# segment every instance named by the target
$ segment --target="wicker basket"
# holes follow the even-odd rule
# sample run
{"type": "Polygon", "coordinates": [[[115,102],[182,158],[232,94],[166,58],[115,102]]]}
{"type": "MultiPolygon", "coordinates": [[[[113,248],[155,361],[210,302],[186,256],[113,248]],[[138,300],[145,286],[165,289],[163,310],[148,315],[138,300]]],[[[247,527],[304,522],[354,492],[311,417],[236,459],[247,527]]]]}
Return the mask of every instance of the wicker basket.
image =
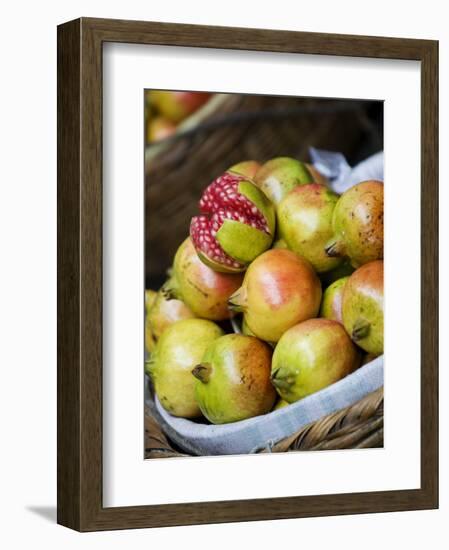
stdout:
{"type": "MultiPolygon", "coordinates": [[[[177,248],[187,235],[191,217],[197,213],[198,200],[205,186],[223,171],[239,161],[253,159],[262,162],[276,156],[290,156],[307,161],[309,146],[342,152],[349,159],[356,159],[362,144],[365,157],[382,148],[382,130],[372,124],[367,114],[367,102],[262,96],[216,94],[205,106],[181,125],[174,136],[148,147],[145,156],[146,275],[147,285],[154,288],[163,282],[177,248]]],[[[383,387],[350,406],[306,426],[274,446],[260,452],[275,452],[379,447],[383,446],[383,387]]],[[[150,410],[146,409],[145,432],[145,458],[158,458],[188,455],[167,438],[150,410]]]]}
{"type": "MultiPolygon", "coordinates": [[[[260,452],[279,452],[351,449],[360,448],[375,448],[383,446],[383,388],[380,388],[351,406],[324,417],[317,421],[306,426],[273,446],[260,452]]],[[[145,410],[145,458],[158,458],[190,456],[177,448],[166,436],[149,409],[145,410]]]]}

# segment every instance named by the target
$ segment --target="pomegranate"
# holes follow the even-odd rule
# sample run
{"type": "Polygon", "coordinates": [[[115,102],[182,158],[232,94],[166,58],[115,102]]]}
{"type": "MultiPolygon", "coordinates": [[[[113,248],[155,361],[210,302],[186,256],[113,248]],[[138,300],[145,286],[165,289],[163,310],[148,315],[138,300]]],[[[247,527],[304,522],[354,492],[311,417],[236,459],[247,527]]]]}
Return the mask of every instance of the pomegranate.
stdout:
{"type": "Polygon", "coordinates": [[[226,172],[208,186],[204,192],[199,204],[202,214],[193,218],[190,227],[190,234],[194,245],[202,261],[216,271],[229,272],[237,272],[244,271],[249,263],[260,254],[269,248],[272,242],[275,228],[275,216],[273,206],[261,191],[245,176],[232,172],[226,172]]]}
{"type": "Polygon", "coordinates": [[[251,336],[255,336],[251,331],[248,326],[244,318],[242,318],[242,320],[241,331],[243,335],[251,336]]]}
{"type": "Polygon", "coordinates": [[[342,323],[342,299],[345,286],[349,277],[343,277],[334,282],[324,291],[320,311],[320,317],[326,318],[332,320],[342,323]]]}
{"type": "Polygon", "coordinates": [[[234,172],[253,179],[255,175],[261,166],[260,163],[254,160],[249,160],[247,161],[243,161],[236,164],[229,168],[227,172],[234,172]]]}
{"type": "Polygon", "coordinates": [[[273,354],[271,379],[280,397],[289,403],[295,402],[336,382],[356,369],[360,363],[360,356],[356,348],[340,323],[326,319],[311,319],[296,325],[288,330],[280,339],[273,354]]]}
{"type": "Polygon", "coordinates": [[[147,141],[150,143],[160,141],[174,134],[177,128],[175,124],[169,120],[163,117],[151,117],[148,123],[147,130],[147,141]]]}
{"type": "Polygon", "coordinates": [[[288,249],[288,247],[286,243],[283,239],[279,238],[273,242],[272,247],[274,249],[288,249]]]}
{"type": "Polygon", "coordinates": [[[267,161],[258,171],[255,177],[255,182],[269,198],[276,206],[292,189],[300,185],[314,182],[313,178],[305,164],[295,159],[288,157],[278,157],[267,161]]]}
{"type": "Polygon", "coordinates": [[[150,105],[160,112],[159,113],[171,121],[177,123],[181,121],[194,112],[206,102],[209,100],[212,94],[203,92],[181,91],[150,90],[149,95],[150,105]]]}
{"type": "Polygon", "coordinates": [[[344,289],[342,305],[343,324],[353,341],[365,351],[376,356],[383,353],[383,334],[384,328],[383,301],[383,260],[377,260],[366,264],[356,270],[349,278],[344,289]]]}
{"type": "Polygon", "coordinates": [[[342,262],[341,258],[328,257],[324,249],[326,244],[333,235],[332,226],[332,216],[339,197],[323,185],[315,184],[306,184],[294,188],[278,205],[277,209],[278,231],[279,236],[286,242],[288,249],[306,258],[312,265],[317,272],[324,272],[334,269],[342,262]]]}
{"type": "Polygon", "coordinates": [[[358,184],[350,188],[340,197],[334,210],[332,223],[334,236],[327,244],[325,248],[326,254],[330,257],[338,257],[347,256],[354,267],[358,267],[366,263],[383,258],[383,225],[384,221],[383,196],[383,181],[369,180],[358,184]]]}
{"type": "Polygon", "coordinates": [[[268,345],[253,337],[234,334],[228,334],[215,340],[208,346],[200,364],[193,369],[192,373],[196,379],[195,392],[197,402],[204,416],[212,423],[219,424],[234,422],[270,412],[276,399],[276,393],[270,381],[270,375],[272,351],[268,345]]]}
{"type": "Polygon", "coordinates": [[[155,290],[150,289],[146,289],[145,292],[145,309],[146,313],[148,313],[156,298],[158,294],[155,290]]]}
{"type": "Polygon", "coordinates": [[[195,315],[185,303],[180,300],[174,299],[167,299],[166,293],[164,289],[173,285],[173,281],[169,279],[161,290],[157,293],[156,297],[147,314],[147,320],[151,328],[155,340],[157,341],[165,330],[174,323],[180,320],[195,317],[195,315]]]}
{"type": "Polygon", "coordinates": [[[146,364],[146,370],[152,380],[155,392],[162,406],[173,415],[188,418],[199,417],[201,413],[195,398],[195,380],[192,375],[192,370],[201,360],[207,348],[214,340],[223,335],[223,331],[213,322],[201,319],[186,319],[176,323],[165,330],[158,342],[150,360],[146,364]]]}
{"type": "Polygon", "coordinates": [[[175,255],[172,278],[164,287],[164,293],[167,298],[182,300],[196,316],[216,321],[227,319],[231,316],[227,304],[227,300],[241,285],[243,278],[242,274],[219,273],[213,270],[200,260],[190,238],[187,238],[178,249],[175,255]]]}
{"type": "Polygon", "coordinates": [[[155,291],[150,289],[146,289],[145,292],[145,348],[148,354],[152,352],[156,344],[154,336],[152,332],[148,317],[151,307],[155,300],[158,293],[155,291]]]}
{"type": "Polygon", "coordinates": [[[316,316],[319,310],[321,298],[321,285],[317,276],[308,262],[293,252],[283,249],[272,249],[259,256],[249,267],[245,275],[242,286],[230,297],[229,304],[232,311],[243,312],[245,325],[256,337],[269,342],[277,342],[284,332],[299,322],[316,316]]]}

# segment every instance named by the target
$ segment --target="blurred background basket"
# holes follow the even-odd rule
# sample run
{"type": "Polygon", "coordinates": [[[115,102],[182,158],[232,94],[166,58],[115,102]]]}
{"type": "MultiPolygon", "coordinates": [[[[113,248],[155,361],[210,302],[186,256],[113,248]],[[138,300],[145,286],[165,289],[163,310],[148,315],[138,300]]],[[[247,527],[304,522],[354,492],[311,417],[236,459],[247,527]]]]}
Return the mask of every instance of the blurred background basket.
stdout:
{"type": "MultiPolygon", "coordinates": [[[[179,125],[175,134],[161,141],[147,145],[145,155],[145,272],[147,288],[157,289],[163,284],[177,248],[188,234],[190,218],[198,213],[198,202],[203,190],[212,180],[234,164],[244,160],[256,160],[262,163],[275,156],[290,156],[307,162],[309,147],[342,152],[352,166],[383,148],[383,103],[376,101],[283,97],[232,94],[214,94],[205,105],[179,125]]],[[[344,449],[383,446],[383,388],[379,388],[353,404],[305,426],[281,441],[259,452],[344,449]]],[[[145,458],[156,458],[190,455],[166,436],[151,408],[146,407],[145,458]]]]}
{"type": "Polygon", "coordinates": [[[204,188],[216,177],[235,163],[250,159],[262,162],[277,156],[291,156],[307,162],[309,147],[341,151],[352,165],[383,148],[383,125],[382,102],[231,94],[215,94],[204,106],[180,125],[176,134],[162,141],[147,146],[145,155],[146,279],[148,287],[157,288],[163,281],[177,248],[187,235],[191,217],[197,213],[198,201],[204,188]]]}

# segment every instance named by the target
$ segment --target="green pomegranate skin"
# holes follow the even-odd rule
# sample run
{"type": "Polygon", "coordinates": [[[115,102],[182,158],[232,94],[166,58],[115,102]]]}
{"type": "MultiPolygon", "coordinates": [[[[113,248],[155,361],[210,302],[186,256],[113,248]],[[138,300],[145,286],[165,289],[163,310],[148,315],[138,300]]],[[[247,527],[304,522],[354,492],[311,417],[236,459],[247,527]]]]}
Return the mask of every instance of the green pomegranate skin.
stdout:
{"type": "Polygon", "coordinates": [[[340,323],[326,319],[310,319],[291,328],[281,337],[274,351],[272,363],[272,381],[280,397],[289,403],[295,402],[336,382],[352,372],[359,366],[360,356],[355,346],[340,323]]]}
{"type": "Polygon", "coordinates": [[[383,182],[374,180],[369,180],[358,184],[350,188],[340,197],[334,210],[332,223],[334,236],[327,244],[325,248],[328,255],[332,257],[340,257],[345,256],[349,258],[352,264],[356,268],[366,263],[383,258],[384,207],[383,182]]]}
{"type": "MultiPolygon", "coordinates": [[[[276,219],[274,207],[264,193],[257,187],[253,181],[246,177],[238,183],[237,189],[241,196],[245,197],[259,212],[263,217],[266,223],[268,229],[268,233],[236,220],[225,220],[216,235],[216,239],[226,254],[246,266],[254,260],[259,255],[271,247],[275,232],[276,219]]],[[[209,265],[214,268],[221,267],[214,262],[208,261],[209,265]]],[[[201,252],[199,257],[203,258],[201,252]]],[[[234,270],[229,268],[231,273],[234,270]]]]}
{"type": "Polygon", "coordinates": [[[338,200],[338,195],[334,193],[325,186],[314,183],[301,185],[292,190],[278,205],[277,209],[278,231],[278,236],[286,242],[288,249],[300,255],[310,262],[316,271],[320,273],[332,270],[342,263],[342,258],[328,256],[325,251],[326,243],[333,237],[332,220],[333,212],[338,200]]]}
{"type": "Polygon", "coordinates": [[[384,323],[383,260],[377,260],[366,264],[355,271],[349,278],[344,289],[342,305],[342,313],[344,326],[355,343],[365,351],[375,356],[383,354],[384,323]]]}
{"type": "Polygon", "coordinates": [[[156,298],[158,293],[157,291],[150,289],[146,289],[145,292],[145,309],[146,313],[148,313],[156,298]]]}
{"type": "Polygon", "coordinates": [[[165,291],[172,299],[178,299],[183,301],[196,316],[214,321],[229,319],[230,315],[227,302],[229,298],[240,286],[243,280],[243,274],[221,273],[213,270],[201,261],[190,238],[187,238],[177,250],[174,261],[173,275],[165,291]]]}
{"type": "Polygon", "coordinates": [[[200,364],[194,369],[193,374],[197,379],[195,383],[195,393],[198,404],[204,416],[214,424],[231,423],[267,413],[271,410],[276,399],[276,393],[270,381],[270,375],[272,351],[268,345],[253,337],[236,334],[228,334],[214,341],[207,349],[200,364]]]}
{"type": "MultiPolygon", "coordinates": [[[[180,300],[174,299],[167,299],[163,286],[157,293],[153,302],[147,311],[147,321],[148,323],[154,338],[157,341],[165,330],[174,323],[180,320],[195,317],[195,315],[186,304],[180,300]]],[[[172,281],[169,279],[164,286],[168,285],[168,286],[172,285],[172,281]]]]}
{"type": "Polygon", "coordinates": [[[195,380],[192,374],[192,370],[201,360],[208,346],[225,333],[212,321],[200,319],[186,319],[173,324],[163,332],[149,361],[146,365],[146,371],[149,375],[153,383],[155,392],[162,406],[171,414],[178,417],[193,418],[200,416],[201,412],[195,399],[195,380]]]}
{"type": "Polygon", "coordinates": [[[344,289],[347,281],[350,277],[344,277],[334,282],[324,291],[320,311],[320,317],[336,321],[342,323],[342,301],[344,289]]]}
{"type": "Polygon", "coordinates": [[[150,310],[157,296],[158,292],[151,289],[146,289],[145,292],[145,349],[148,354],[153,351],[156,343],[155,337],[152,331],[148,316],[150,310]]]}
{"type": "Polygon", "coordinates": [[[253,179],[259,169],[260,169],[261,165],[258,161],[252,160],[245,160],[247,161],[242,161],[230,167],[227,171],[237,173],[250,178],[253,179]]]}
{"type": "Polygon", "coordinates": [[[314,182],[313,178],[305,164],[293,158],[287,157],[278,157],[269,160],[258,170],[254,178],[255,182],[275,205],[279,204],[286,195],[297,186],[314,182]]]}
{"type": "Polygon", "coordinates": [[[278,239],[274,241],[271,248],[276,249],[288,249],[288,247],[286,243],[283,239],[278,239]]]}

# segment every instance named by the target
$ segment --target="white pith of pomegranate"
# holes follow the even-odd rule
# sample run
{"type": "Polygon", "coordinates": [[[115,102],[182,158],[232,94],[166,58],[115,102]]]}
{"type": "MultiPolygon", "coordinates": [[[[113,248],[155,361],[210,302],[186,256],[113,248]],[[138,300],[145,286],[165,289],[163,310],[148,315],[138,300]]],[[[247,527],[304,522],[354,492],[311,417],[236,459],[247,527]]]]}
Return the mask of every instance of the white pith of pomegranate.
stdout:
{"type": "Polygon", "coordinates": [[[216,238],[216,234],[226,219],[238,221],[253,227],[269,234],[269,229],[265,218],[252,202],[238,191],[239,182],[243,180],[248,181],[245,177],[229,173],[225,173],[212,182],[205,190],[199,202],[200,211],[204,214],[192,218],[190,229],[190,234],[195,247],[211,260],[225,266],[238,269],[244,266],[228,255],[222,248],[216,238]]]}

